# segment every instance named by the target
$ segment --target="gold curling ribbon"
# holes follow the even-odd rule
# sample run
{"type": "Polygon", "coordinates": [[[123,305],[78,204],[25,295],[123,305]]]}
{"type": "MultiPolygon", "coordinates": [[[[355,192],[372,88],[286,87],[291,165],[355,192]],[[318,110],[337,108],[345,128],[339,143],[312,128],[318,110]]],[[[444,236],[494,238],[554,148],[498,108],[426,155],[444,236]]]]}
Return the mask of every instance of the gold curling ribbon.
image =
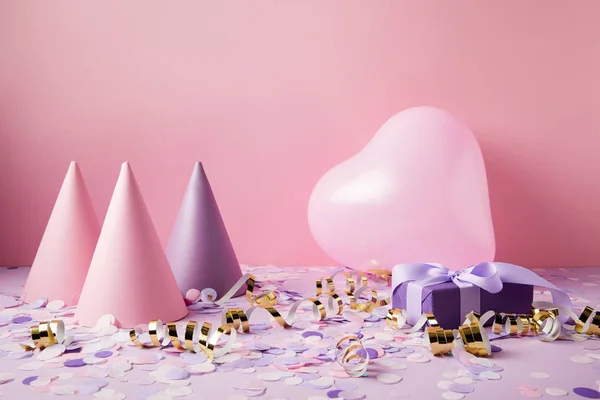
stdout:
{"type": "Polygon", "coordinates": [[[65,339],[65,328],[63,320],[53,320],[49,322],[41,322],[37,325],[30,326],[30,334],[34,345],[33,347],[26,344],[19,344],[24,350],[29,351],[33,350],[37,348],[41,350],[56,344],[62,344],[65,339]]]}
{"type": "MultiPolygon", "coordinates": [[[[346,277],[346,290],[336,291],[335,283],[333,279],[339,272],[316,281],[316,297],[328,296],[330,300],[330,308],[337,304],[337,316],[343,312],[343,302],[340,293],[348,297],[349,301],[350,309],[354,310],[370,312],[376,308],[388,305],[390,302],[390,297],[379,299],[378,295],[376,290],[368,286],[368,279],[363,272],[357,271],[341,271],[346,277]],[[358,299],[366,292],[370,292],[370,296],[366,302],[358,302],[358,299]],[[323,283],[328,287],[325,292],[323,283]],[[356,282],[360,282],[357,290],[356,286],[356,282]],[[351,275],[357,275],[357,280],[351,275]]],[[[381,277],[387,281],[391,276],[391,272],[387,270],[371,270],[372,275],[381,277]]]]}
{"type": "Polygon", "coordinates": [[[427,327],[425,333],[424,339],[426,344],[428,344],[430,348],[433,355],[436,356],[444,355],[452,352],[454,345],[454,334],[452,330],[445,330],[438,326],[436,327],[427,327]]]}
{"type": "Polygon", "coordinates": [[[140,341],[139,336],[143,331],[138,326],[130,331],[130,338],[133,343],[141,348],[166,346],[170,343],[176,348],[182,351],[198,352],[203,351],[209,360],[219,357],[229,352],[233,346],[236,335],[235,329],[232,329],[233,324],[225,323],[213,331],[213,325],[207,322],[203,323],[199,330],[196,321],[189,321],[185,328],[183,345],[176,324],[170,321],[165,327],[161,320],[152,320],[148,325],[148,331],[151,344],[145,344],[140,341]],[[217,344],[223,335],[228,335],[228,339],[223,348],[216,349],[217,344]]]}
{"type": "Polygon", "coordinates": [[[363,376],[368,368],[369,360],[369,356],[360,339],[355,335],[348,335],[343,337],[337,342],[336,346],[337,352],[338,350],[337,359],[338,363],[342,366],[348,375],[355,378],[363,376]]]}

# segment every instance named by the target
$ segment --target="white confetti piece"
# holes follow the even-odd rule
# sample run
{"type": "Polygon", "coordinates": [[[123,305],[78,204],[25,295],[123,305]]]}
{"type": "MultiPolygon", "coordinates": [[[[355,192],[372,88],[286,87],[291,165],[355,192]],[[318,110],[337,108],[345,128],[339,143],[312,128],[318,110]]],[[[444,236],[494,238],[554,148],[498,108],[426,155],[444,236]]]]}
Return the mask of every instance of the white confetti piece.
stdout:
{"type": "Polygon", "coordinates": [[[165,390],[166,394],[172,397],[182,397],[191,395],[194,391],[189,387],[170,387],[165,390]]]}
{"type": "Polygon", "coordinates": [[[71,373],[61,373],[57,375],[57,379],[60,380],[67,380],[72,378],[73,376],[73,374],[71,373]]]}
{"type": "Polygon", "coordinates": [[[60,356],[65,352],[66,348],[64,345],[60,344],[55,344],[57,345],[50,346],[46,348],[39,353],[37,357],[38,360],[43,361],[47,361],[60,356]]]}
{"type": "Polygon", "coordinates": [[[409,354],[406,358],[407,360],[412,362],[423,363],[430,362],[430,358],[420,353],[412,353],[414,354],[409,354]]]}
{"type": "Polygon", "coordinates": [[[574,356],[570,357],[571,361],[578,363],[586,364],[590,364],[595,362],[596,361],[592,358],[585,356],[574,356]]]}
{"type": "Polygon", "coordinates": [[[402,377],[392,373],[382,373],[378,375],[377,376],[377,380],[383,383],[388,384],[395,384],[401,381],[402,377]]]}
{"type": "Polygon", "coordinates": [[[440,389],[445,390],[449,390],[449,389],[453,382],[451,381],[446,380],[442,380],[437,383],[437,387],[440,389]]]}
{"type": "Polygon", "coordinates": [[[472,357],[469,361],[475,364],[485,367],[491,367],[495,365],[495,364],[492,360],[485,358],[472,357]]]}
{"type": "Polygon", "coordinates": [[[442,398],[448,400],[459,400],[464,398],[465,396],[464,394],[448,391],[442,393],[442,398]]]}
{"type": "Polygon", "coordinates": [[[152,377],[148,376],[146,377],[142,377],[131,379],[129,382],[136,385],[145,386],[153,384],[156,382],[156,379],[152,377]]]}
{"type": "Polygon", "coordinates": [[[56,395],[71,395],[76,393],[77,391],[77,387],[72,385],[62,385],[58,386],[51,386],[50,388],[50,392],[56,395]]]}
{"type": "Polygon", "coordinates": [[[569,392],[565,390],[559,388],[549,387],[550,388],[546,388],[545,391],[546,393],[552,396],[564,396],[568,395],[569,392]]]}
{"type": "Polygon", "coordinates": [[[33,387],[41,387],[49,385],[52,381],[52,379],[46,378],[39,378],[29,383],[31,384],[28,384],[33,387]]]}
{"type": "Polygon", "coordinates": [[[589,353],[585,354],[585,356],[596,360],[600,360],[600,353],[589,353]]]}
{"type": "Polygon", "coordinates": [[[334,378],[328,377],[322,377],[314,380],[310,380],[309,383],[314,386],[321,389],[326,389],[332,386],[335,382],[334,378]]]}
{"type": "Polygon", "coordinates": [[[502,376],[499,373],[490,371],[483,371],[478,375],[489,380],[497,380],[501,379],[502,376]]]}
{"type": "Polygon", "coordinates": [[[474,381],[471,377],[464,376],[462,376],[455,379],[454,380],[455,383],[464,384],[471,384],[475,383],[475,379],[474,381]]]}
{"type": "Polygon", "coordinates": [[[289,377],[284,380],[284,382],[286,385],[295,386],[301,384],[303,381],[304,380],[300,377],[289,377]]]}
{"type": "Polygon", "coordinates": [[[115,319],[114,315],[110,314],[105,314],[99,318],[96,324],[95,329],[101,329],[115,324],[115,319]]]}
{"type": "Polygon", "coordinates": [[[258,375],[258,379],[262,380],[263,381],[272,382],[279,381],[282,377],[280,373],[275,372],[273,373],[263,373],[258,375]]]}
{"type": "Polygon", "coordinates": [[[533,372],[529,374],[531,375],[530,376],[534,378],[541,379],[547,379],[551,376],[549,374],[542,372],[533,372]]]}
{"type": "Polygon", "coordinates": [[[220,364],[225,363],[229,363],[242,358],[240,354],[234,353],[229,353],[219,357],[215,358],[213,362],[220,364]]]}
{"type": "Polygon", "coordinates": [[[50,302],[46,305],[46,309],[50,310],[51,311],[57,311],[63,308],[65,304],[64,301],[60,300],[55,300],[50,302]]]}
{"type": "Polygon", "coordinates": [[[10,382],[15,378],[13,374],[9,373],[0,373],[0,385],[3,384],[10,382]]]}
{"type": "Polygon", "coordinates": [[[443,373],[443,377],[449,379],[454,379],[460,377],[461,375],[458,370],[454,370],[452,371],[447,371],[443,373]]]}
{"type": "Polygon", "coordinates": [[[115,395],[116,391],[112,389],[105,388],[97,392],[92,395],[97,398],[109,398],[115,395]]]}
{"type": "Polygon", "coordinates": [[[43,362],[41,361],[32,361],[20,365],[16,368],[19,370],[24,371],[30,371],[39,369],[43,366],[43,362]]]}
{"type": "Polygon", "coordinates": [[[206,363],[199,364],[195,364],[188,367],[189,369],[195,373],[209,373],[214,372],[216,368],[214,364],[210,362],[204,362],[206,363]]]}
{"type": "Polygon", "coordinates": [[[252,374],[256,372],[256,369],[253,367],[250,367],[246,368],[238,368],[237,371],[244,374],[252,374]]]}
{"type": "Polygon", "coordinates": [[[261,382],[257,380],[250,380],[241,382],[237,381],[233,381],[232,386],[234,389],[241,390],[253,390],[260,391],[266,389],[266,386],[261,382]]]}

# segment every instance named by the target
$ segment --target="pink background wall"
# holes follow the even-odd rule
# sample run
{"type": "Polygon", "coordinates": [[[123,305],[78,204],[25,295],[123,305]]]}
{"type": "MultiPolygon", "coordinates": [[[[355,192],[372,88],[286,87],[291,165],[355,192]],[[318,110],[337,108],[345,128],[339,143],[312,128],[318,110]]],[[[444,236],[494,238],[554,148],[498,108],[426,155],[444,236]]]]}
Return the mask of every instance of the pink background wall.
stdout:
{"type": "Polygon", "coordinates": [[[122,160],[131,161],[162,240],[166,242],[195,160],[203,160],[241,262],[301,265],[332,264],[312,240],[307,223],[307,201],[314,184],[328,168],[359,150],[390,115],[413,105],[434,105],[447,109],[469,124],[479,138],[487,164],[497,240],[497,258],[531,266],[600,264],[600,30],[598,1],[353,1],[147,1],[55,2],[7,0],[0,3],[0,264],[31,264],[70,159],[79,161],[100,218],[104,217],[122,160]]]}

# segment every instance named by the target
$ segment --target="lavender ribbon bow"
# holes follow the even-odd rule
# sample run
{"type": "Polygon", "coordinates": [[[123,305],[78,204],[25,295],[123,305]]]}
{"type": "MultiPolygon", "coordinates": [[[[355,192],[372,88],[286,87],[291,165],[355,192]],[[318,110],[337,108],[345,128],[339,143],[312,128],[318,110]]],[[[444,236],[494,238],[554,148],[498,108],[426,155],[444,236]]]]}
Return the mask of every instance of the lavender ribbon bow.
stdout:
{"type": "MultiPolygon", "coordinates": [[[[464,315],[470,312],[469,307],[474,304],[479,305],[480,288],[494,294],[502,290],[503,283],[513,283],[543,287],[550,290],[555,305],[565,308],[571,308],[571,301],[568,295],[549,282],[528,269],[512,264],[496,262],[483,262],[459,271],[451,271],[440,264],[432,263],[411,263],[398,265],[393,268],[392,277],[392,292],[403,283],[409,283],[407,290],[407,322],[412,325],[416,324],[422,313],[421,307],[423,287],[451,281],[460,288],[461,304],[461,314],[464,315]]],[[[561,323],[567,322],[568,315],[560,315],[558,318],[561,323]]],[[[500,312],[504,310],[494,310],[500,312]]]]}

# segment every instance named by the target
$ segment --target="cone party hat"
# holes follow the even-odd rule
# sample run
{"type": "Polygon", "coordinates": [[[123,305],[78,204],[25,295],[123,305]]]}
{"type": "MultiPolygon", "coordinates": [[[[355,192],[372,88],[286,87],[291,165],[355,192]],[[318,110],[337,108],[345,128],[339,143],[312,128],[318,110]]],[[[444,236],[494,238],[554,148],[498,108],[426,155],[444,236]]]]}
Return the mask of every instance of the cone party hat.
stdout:
{"type": "Polygon", "coordinates": [[[75,316],[81,325],[94,327],[99,317],[105,314],[113,314],[118,327],[131,327],[154,320],[171,321],[180,319],[187,315],[187,308],[179,291],[152,221],[150,217],[129,163],[125,162],[122,166],[85,282],[75,316]]]}
{"type": "MultiPolygon", "coordinates": [[[[242,275],[241,268],[236,256],[210,185],[202,164],[198,162],[195,166],[184,197],[166,249],[167,256],[180,289],[183,293],[192,288],[200,290],[207,288],[211,288],[215,290],[218,296],[224,295],[236,282],[242,275]]],[[[238,293],[244,292],[242,287],[238,293]]]]}
{"type": "Polygon", "coordinates": [[[23,291],[22,297],[24,301],[29,302],[45,297],[50,301],[55,300],[62,300],[68,305],[76,304],[82,289],[100,230],[100,226],[81,172],[76,162],[72,161],[66,175],[54,206],[38,249],[23,291]]]}

